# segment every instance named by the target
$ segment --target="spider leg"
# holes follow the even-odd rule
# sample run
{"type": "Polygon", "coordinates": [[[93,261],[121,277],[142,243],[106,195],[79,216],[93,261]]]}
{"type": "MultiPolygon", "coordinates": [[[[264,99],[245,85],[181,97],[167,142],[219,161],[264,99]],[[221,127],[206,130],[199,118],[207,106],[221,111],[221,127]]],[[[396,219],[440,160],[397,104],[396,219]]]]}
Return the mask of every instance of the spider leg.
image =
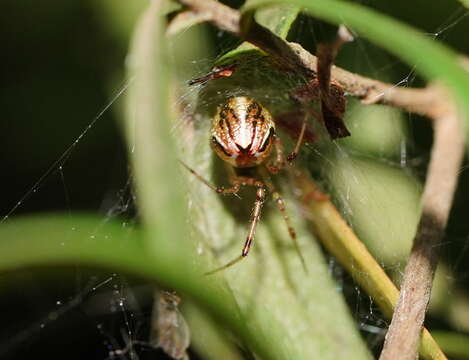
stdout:
{"type": "Polygon", "coordinates": [[[283,144],[280,138],[276,135],[275,134],[274,141],[274,145],[276,153],[275,160],[266,165],[266,167],[271,173],[275,174],[285,167],[286,162],[285,157],[283,144]]]}
{"type": "Polygon", "coordinates": [[[286,211],[285,203],[279,192],[278,192],[265,169],[260,169],[260,173],[267,188],[271,193],[276,205],[282,216],[286,225],[291,239],[294,245],[296,251],[302,263],[305,273],[307,270],[306,263],[298,243],[296,233],[294,229],[290,219],[286,211]]]}
{"type": "Polygon", "coordinates": [[[256,198],[250,221],[250,227],[249,232],[244,245],[242,252],[242,258],[248,255],[254,236],[257,224],[259,221],[263,204],[265,200],[265,189],[263,184],[260,183],[255,186],[257,187],[256,194],[256,198]]]}
{"type": "Polygon", "coordinates": [[[216,186],[211,183],[205,178],[187,165],[183,161],[179,160],[180,163],[191,173],[199,180],[207,186],[214,191],[219,194],[227,195],[228,194],[232,194],[236,195],[239,190],[241,186],[241,182],[231,176],[230,177],[230,181],[232,185],[232,186],[228,188],[224,188],[223,186],[216,186]]]}
{"type": "Polygon", "coordinates": [[[238,183],[242,183],[243,185],[254,186],[256,187],[256,198],[253,209],[251,215],[249,231],[244,244],[241,255],[230,261],[224,265],[208,272],[204,275],[210,275],[223,270],[235,264],[245,258],[248,254],[250,250],[253,241],[256,228],[258,223],[260,219],[262,207],[265,200],[265,188],[263,183],[253,178],[247,177],[238,177],[238,183]]]}
{"type": "Polygon", "coordinates": [[[293,152],[291,153],[287,156],[287,160],[288,162],[292,162],[297,157],[301,146],[303,142],[306,128],[306,122],[304,118],[298,139],[293,152]]]}

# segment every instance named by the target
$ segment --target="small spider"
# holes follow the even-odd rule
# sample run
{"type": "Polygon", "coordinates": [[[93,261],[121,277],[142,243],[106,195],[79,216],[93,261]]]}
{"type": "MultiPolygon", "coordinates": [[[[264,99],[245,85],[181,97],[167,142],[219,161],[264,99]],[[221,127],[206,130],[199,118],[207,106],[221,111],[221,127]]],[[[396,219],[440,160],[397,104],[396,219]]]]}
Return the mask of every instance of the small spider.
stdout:
{"type": "MultiPolygon", "coordinates": [[[[211,147],[220,158],[228,164],[229,180],[231,184],[230,188],[218,187],[212,184],[184,163],[181,163],[203,183],[219,194],[237,194],[242,186],[251,186],[256,188],[256,197],[250,221],[249,231],[240,256],[207,274],[211,274],[224,269],[238,262],[248,255],[254,236],[256,226],[260,218],[262,207],[266,197],[266,189],[270,192],[287,226],[288,231],[305,269],[305,263],[297,243],[295,231],[286,212],[284,202],[270,178],[269,173],[275,174],[284,167],[286,163],[282,144],[280,139],[276,134],[274,121],[269,111],[256,100],[246,97],[232,97],[217,109],[217,113],[213,119],[211,129],[211,147]],[[234,168],[252,168],[257,176],[238,176],[234,168]],[[272,156],[273,147],[277,153],[273,160],[269,160],[272,156]]],[[[288,160],[294,159],[303,140],[305,127],[303,125],[294,152],[288,156],[288,160]]]]}

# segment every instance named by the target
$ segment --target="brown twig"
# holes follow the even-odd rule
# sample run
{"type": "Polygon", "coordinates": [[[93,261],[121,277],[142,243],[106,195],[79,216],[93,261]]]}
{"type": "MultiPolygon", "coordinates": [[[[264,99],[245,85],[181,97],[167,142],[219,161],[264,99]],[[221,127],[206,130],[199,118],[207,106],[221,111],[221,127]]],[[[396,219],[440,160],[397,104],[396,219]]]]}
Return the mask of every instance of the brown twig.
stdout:
{"type": "MultiPolygon", "coordinates": [[[[301,45],[283,40],[260,25],[253,21],[253,14],[248,14],[241,25],[241,18],[239,12],[214,0],[177,0],[182,4],[200,17],[208,18],[211,23],[223,30],[228,31],[252,43],[270,55],[280,63],[306,76],[316,77],[317,57],[305,50],[301,45]]],[[[359,99],[368,104],[385,104],[407,111],[432,118],[440,117],[449,112],[448,102],[444,101],[439,90],[435,87],[419,88],[402,87],[361,76],[338,67],[332,65],[331,74],[331,79],[341,85],[346,93],[359,99]]]]}
{"type": "Polygon", "coordinates": [[[220,29],[236,34],[239,34],[240,13],[235,10],[223,4],[213,0],[178,0],[179,3],[186,7],[200,18],[204,18],[213,23],[220,29]]]}
{"type": "Polygon", "coordinates": [[[171,20],[166,28],[166,36],[171,36],[176,34],[183,30],[195,25],[202,23],[207,22],[211,20],[211,14],[203,13],[197,14],[192,11],[188,10],[184,10],[178,12],[171,20]]]}
{"type": "Polygon", "coordinates": [[[455,111],[434,120],[434,142],[422,199],[422,213],[414,243],[405,271],[399,299],[386,338],[380,360],[390,360],[397,359],[408,360],[415,359],[419,342],[419,338],[430,296],[433,278],[438,259],[438,249],[443,237],[455,190],[457,183],[458,175],[464,152],[464,138],[460,120],[455,111]]]}
{"type": "Polygon", "coordinates": [[[349,30],[343,25],[341,25],[334,40],[331,42],[323,42],[317,44],[317,55],[318,59],[317,66],[317,75],[319,80],[321,92],[327,94],[329,93],[329,90],[331,78],[331,70],[334,64],[337,55],[340,49],[345,43],[353,41],[353,37],[349,30]]]}
{"type": "MultiPolygon", "coordinates": [[[[331,79],[343,87],[346,93],[359,99],[364,103],[369,104],[380,104],[392,106],[403,110],[432,118],[437,118],[449,112],[449,105],[447,100],[441,93],[439,88],[432,86],[424,88],[418,88],[402,87],[372,79],[353,73],[336,66],[332,66],[331,73],[331,79]]],[[[298,44],[289,42],[289,44],[300,58],[302,63],[309,68],[317,68],[317,57],[309,53],[298,44]]]]}

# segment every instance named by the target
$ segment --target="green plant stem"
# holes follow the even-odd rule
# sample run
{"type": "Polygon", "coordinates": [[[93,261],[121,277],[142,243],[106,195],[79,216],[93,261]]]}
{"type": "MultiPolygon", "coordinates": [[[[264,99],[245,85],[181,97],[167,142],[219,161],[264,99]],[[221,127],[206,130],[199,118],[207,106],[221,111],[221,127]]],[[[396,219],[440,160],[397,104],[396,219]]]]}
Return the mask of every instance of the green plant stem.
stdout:
{"type": "MultiPolygon", "coordinates": [[[[349,272],[357,283],[372,297],[386,317],[390,319],[399,296],[399,291],[373,257],[347,224],[338,211],[326,195],[322,193],[320,189],[309,176],[302,172],[298,171],[295,177],[299,187],[303,193],[302,198],[307,216],[313,225],[314,231],[318,238],[331,254],[335,256],[343,267],[349,272]]],[[[429,332],[423,328],[420,349],[420,355],[426,360],[445,360],[445,356],[429,332]]]]}
{"type": "Polygon", "coordinates": [[[461,334],[452,332],[442,331],[434,331],[433,334],[436,340],[440,343],[442,348],[449,356],[454,357],[461,360],[465,359],[469,359],[469,338],[467,334],[461,334]]]}

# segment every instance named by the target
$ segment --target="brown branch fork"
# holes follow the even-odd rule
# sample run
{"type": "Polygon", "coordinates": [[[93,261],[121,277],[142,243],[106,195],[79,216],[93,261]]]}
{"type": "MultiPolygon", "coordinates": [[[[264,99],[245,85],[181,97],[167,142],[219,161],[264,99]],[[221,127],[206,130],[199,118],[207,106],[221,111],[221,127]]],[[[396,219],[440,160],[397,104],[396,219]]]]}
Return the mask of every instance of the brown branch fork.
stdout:
{"type": "MultiPolygon", "coordinates": [[[[386,338],[380,360],[412,360],[416,359],[426,310],[429,302],[433,278],[438,259],[438,248],[443,238],[457,183],[458,175],[464,152],[464,138],[459,115],[451,99],[442,87],[432,84],[424,88],[415,88],[401,87],[364,77],[332,65],[338,47],[319,52],[319,63],[327,63],[325,77],[340,85],[347,94],[362,100],[365,104],[383,104],[428,117],[433,120],[434,138],[430,161],[421,202],[422,212],[414,242],[405,270],[399,297],[386,338]],[[327,54],[333,58],[325,59],[321,52],[327,54]]],[[[302,48],[299,44],[287,42],[273,34],[267,29],[255,22],[252,14],[241,17],[239,12],[214,0],[178,0],[187,9],[174,18],[168,29],[176,29],[179,21],[192,22],[208,21],[223,30],[228,31],[257,46],[283,65],[307,77],[316,77],[318,73],[318,58],[302,48]]]]}

